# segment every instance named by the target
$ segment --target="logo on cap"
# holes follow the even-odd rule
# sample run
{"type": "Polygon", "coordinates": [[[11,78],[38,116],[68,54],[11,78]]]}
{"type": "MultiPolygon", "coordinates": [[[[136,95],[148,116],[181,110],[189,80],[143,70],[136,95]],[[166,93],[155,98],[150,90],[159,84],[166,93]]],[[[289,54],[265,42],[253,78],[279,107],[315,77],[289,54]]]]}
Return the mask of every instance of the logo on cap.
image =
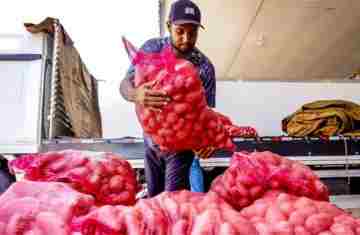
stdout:
{"type": "Polygon", "coordinates": [[[185,14],[188,14],[195,15],[195,9],[190,7],[186,7],[185,10],[185,14]]]}

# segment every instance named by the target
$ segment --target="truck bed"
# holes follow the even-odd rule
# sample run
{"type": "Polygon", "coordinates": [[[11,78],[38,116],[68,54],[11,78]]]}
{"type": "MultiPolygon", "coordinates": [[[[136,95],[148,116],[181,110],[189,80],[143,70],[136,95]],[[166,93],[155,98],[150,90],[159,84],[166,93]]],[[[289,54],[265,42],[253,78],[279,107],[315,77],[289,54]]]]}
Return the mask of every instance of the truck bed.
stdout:
{"type": "MultiPolygon", "coordinates": [[[[235,138],[234,141],[238,151],[270,151],[292,159],[301,161],[305,164],[317,169],[322,170],[323,177],[354,176],[360,176],[360,168],[356,169],[360,164],[360,137],[343,137],[339,136],[328,138],[301,138],[281,136],[273,136],[271,137],[247,138],[235,138]]],[[[136,168],[143,168],[144,148],[144,144],[142,138],[134,138],[127,137],[116,139],[79,139],[67,138],[44,141],[41,147],[42,152],[67,149],[73,149],[95,151],[107,151],[117,153],[122,155],[136,168]]],[[[200,161],[204,167],[227,167],[231,157],[231,153],[224,151],[218,151],[209,159],[200,161]]]]}

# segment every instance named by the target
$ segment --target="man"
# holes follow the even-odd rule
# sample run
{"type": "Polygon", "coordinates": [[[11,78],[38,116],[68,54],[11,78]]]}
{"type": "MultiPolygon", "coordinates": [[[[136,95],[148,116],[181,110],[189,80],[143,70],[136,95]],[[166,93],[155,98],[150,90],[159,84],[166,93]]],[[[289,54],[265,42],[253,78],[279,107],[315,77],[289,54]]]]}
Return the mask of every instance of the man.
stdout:
{"type": "MultiPolygon", "coordinates": [[[[197,40],[199,27],[204,28],[201,24],[201,12],[197,5],[189,0],[178,0],[172,4],[167,25],[168,29],[170,33],[170,37],[150,39],[140,48],[146,52],[160,52],[165,48],[170,45],[176,56],[187,60],[194,64],[199,71],[200,78],[206,92],[207,103],[211,107],[215,107],[215,93],[216,87],[214,67],[207,57],[200,52],[195,46],[197,40]]],[[[155,143],[148,136],[144,135],[145,149],[145,175],[148,187],[148,195],[152,197],[164,191],[174,191],[184,189],[189,189],[189,170],[194,158],[194,152],[191,150],[176,153],[168,154],[161,152],[155,143]]],[[[134,89],[134,67],[131,65],[125,78],[121,83],[120,88],[120,93],[126,100],[155,109],[160,109],[170,101],[172,97],[168,97],[165,92],[151,90],[151,82],[134,89]]],[[[208,158],[215,150],[211,147],[195,151],[200,158],[208,158]]]]}

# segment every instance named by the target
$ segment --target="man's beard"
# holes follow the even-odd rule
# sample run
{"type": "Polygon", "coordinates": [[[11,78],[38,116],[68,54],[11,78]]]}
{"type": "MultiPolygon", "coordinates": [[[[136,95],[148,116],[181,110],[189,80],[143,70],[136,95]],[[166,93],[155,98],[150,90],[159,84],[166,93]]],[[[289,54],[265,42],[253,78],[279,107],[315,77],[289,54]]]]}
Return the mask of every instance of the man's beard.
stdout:
{"type": "Polygon", "coordinates": [[[176,46],[173,40],[172,36],[170,36],[170,40],[172,48],[176,50],[180,55],[184,56],[190,52],[191,52],[192,48],[190,48],[185,51],[182,50],[176,46]]]}

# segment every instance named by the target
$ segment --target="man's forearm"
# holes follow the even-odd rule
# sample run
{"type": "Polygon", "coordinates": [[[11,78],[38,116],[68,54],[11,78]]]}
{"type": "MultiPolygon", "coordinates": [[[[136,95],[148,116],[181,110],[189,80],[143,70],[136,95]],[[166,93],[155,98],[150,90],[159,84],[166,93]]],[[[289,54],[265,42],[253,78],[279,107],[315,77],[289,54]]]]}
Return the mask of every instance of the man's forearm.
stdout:
{"type": "Polygon", "coordinates": [[[126,79],[123,79],[120,85],[120,93],[124,99],[130,102],[135,102],[135,88],[131,82],[129,78],[124,78],[126,79]]]}

